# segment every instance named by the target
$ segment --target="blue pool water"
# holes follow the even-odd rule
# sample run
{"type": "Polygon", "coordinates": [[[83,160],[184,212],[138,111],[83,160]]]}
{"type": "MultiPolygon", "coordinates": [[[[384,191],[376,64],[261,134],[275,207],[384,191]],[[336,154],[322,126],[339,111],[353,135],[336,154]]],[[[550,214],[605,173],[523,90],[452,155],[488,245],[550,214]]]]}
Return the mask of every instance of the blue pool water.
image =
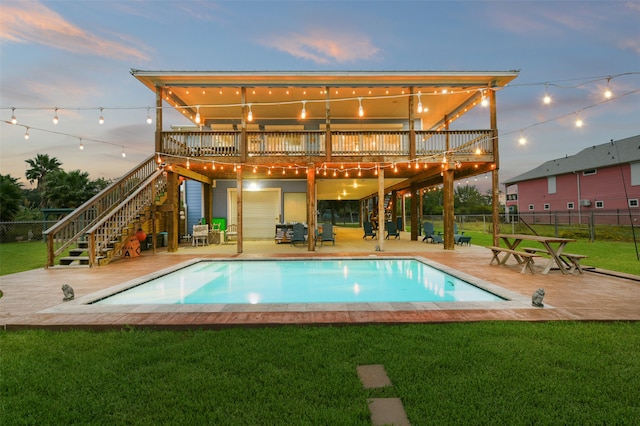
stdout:
{"type": "Polygon", "coordinates": [[[203,261],[167,274],[96,302],[98,304],[252,304],[302,303],[427,302],[499,301],[504,299],[414,259],[357,259],[353,260],[291,260],[203,261]]]}

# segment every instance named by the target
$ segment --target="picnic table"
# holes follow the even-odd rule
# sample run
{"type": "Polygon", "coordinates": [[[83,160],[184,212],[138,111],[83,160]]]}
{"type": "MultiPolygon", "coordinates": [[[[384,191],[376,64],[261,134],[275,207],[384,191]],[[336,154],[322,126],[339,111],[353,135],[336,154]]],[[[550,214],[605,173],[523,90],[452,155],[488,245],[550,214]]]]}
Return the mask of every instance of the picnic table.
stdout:
{"type": "Polygon", "coordinates": [[[498,237],[502,239],[508,248],[503,250],[505,254],[502,259],[498,258],[498,253],[493,249],[500,249],[497,247],[491,247],[494,252],[494,259],[498,260],[500,264],[504,264],[511,255],[520,263],[525,263],[525,265],[533,263],[533,258],[536,252],[547,253],[550,257],[547,263],[544,267],[542,273],[546,275],[555,264],[564,275],[576,269],[582,272],[581,268],[574,264],[582,258],[587,256],[577,255],[565,255],[564,250],[568,243],[577,241],[575,239],[543,236],[522,234],[499,234],[498,237]],[[545,249],[522,249],[525,251],[518,251],[518,246],[524,241],[531,241],[540,243],[545,249]],[[567,262],[563,261],[562,256],[568,257],[571,266],[567,268],[567,262]]]}

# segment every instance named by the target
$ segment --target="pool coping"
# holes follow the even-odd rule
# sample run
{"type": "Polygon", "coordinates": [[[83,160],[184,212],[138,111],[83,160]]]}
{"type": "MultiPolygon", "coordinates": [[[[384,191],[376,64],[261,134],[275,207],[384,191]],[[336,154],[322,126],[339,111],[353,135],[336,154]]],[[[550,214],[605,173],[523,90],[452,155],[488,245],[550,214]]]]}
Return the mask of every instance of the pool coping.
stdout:
{"type": "MultiPolygon", "coordinates": [[[[379,260],[386,259],[392,260],[405,259],[416,260],[462,280],[505,299],[501,301],[467,302],[393,302],[359,303],[289,303],[267,304],[142,304],[120,305],[99,305],[91,303],[150,280],[202,261],[262,261],[270,259],[242,259],[233,257],[209,258],[194,258],[148,274],[126,281],[38,312],[42,314],[115,314],[190,313],[253,313],[266,312],[270,313],[317,312],[391,312],[457,310],[477,310],[540,309],[532,306],[531,299],[487,281],[422,256],[413,255],[391,256],[368,255],[348,257],[353,260],[375,258],[379,260]]],[[[345,260],[344,256],[323,256],[321,257],[280,257],[272,260],[345,260]]],[[[551,305],[545,304],[545,309],[554,309],[551,305]]]]}

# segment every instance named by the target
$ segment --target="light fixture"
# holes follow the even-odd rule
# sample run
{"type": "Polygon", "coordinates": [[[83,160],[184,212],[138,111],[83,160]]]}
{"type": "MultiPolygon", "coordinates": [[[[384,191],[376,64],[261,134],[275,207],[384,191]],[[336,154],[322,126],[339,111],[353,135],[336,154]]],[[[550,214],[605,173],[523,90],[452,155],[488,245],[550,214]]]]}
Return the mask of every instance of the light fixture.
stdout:
{"type": "Polygon", "coordinates": [[[247,120],[251,122],[253,120],[253,116],[251,106],[251,104],[248,104],[249,109],[248,113],[247,120]]]}
{"type": "Polygon", "coordinates": [[[84,146],[82,142],[82,140],[80,137],[79,141],[80,141],[79,145],[79,149],[82,150],[84,150],[84,146]]]}
{"type": "Polygon", "coordinates": [[[160,164],[162,163],[162,159],[159,153],[157,155],[157,163],[160,164]]]}
{"type": "Polygon", "coordinates": [[[198,124],[200,123],[201,119],[201,117],[199,111],[199,106],[196,106],[197,110],[195,118],[195,123],[198,124]]]}
{"type": "Polygon", "coordinates": [[[488,101],[485,95],[484,89],[483,91],[482,89],[482,94],[481,105],[484,107],[488,106],[488,101]]]}
{"type": "Polygon", "coordinates": [[[306,107],[306,101],[302,101],[303,104],[301,112],[301,119],[306,119],[306,110],[305,105],[306,107]]]}
{"type": "Polygon", "coordinates": [[[103,108],[101,106],[99,109],[101,114],[99,118],[99,124],[103,124],[104,122],[103,112],[103,108]]]}
{"type": "Polygon", "coordinates": [[[58,124],[59,120],[57,110],[58,112],[58,108],[56,106],[54,109],[54,116],[52,120],[53,124],[58,124]]]}
{"type": "Polygon", "coordinates": [[[126,158],[126,155],[125,150],[123,145],[121,154],[122,158],[126,158]]]}
{"type": "Polygon", "coordinates": [[[551,102],[551,98],[548,92],[548,84],[549,83],[545,84],[545,94],[543,98],[544,105],[545,104],[550,104],[551,102]]]}
{"type": "Polygon", "coordinates": [[[30,136],[29,133],[29,129],[27,126],[26,131],[24,135],[25,140],[28,140],[30,136]]]}
{"type": "Polygon", "coordinates": [[[17,124],[17,120],[15,114],[15,108],[12,108],[12,112],[11,123],[13,124],[17,124]]]}
{"type": "Polygon", "coordinates": [[[604,93],[604,97],[607,99],[609,99],[612,97],[612,93],[610,89],[610,83],[611,77],[608,77],[607,80],[607,85],[606,89],[604,93]]]}
{"type": "Polygon", "coordinates": [[[579,115],[576,115],[576,119],[575,124],[576,127],[581,128],[583,126],[583,122],[579,115]]]}
{"type": "Polygon", "coordinates": [[[147,124],[152,124],[153,121],[150,115],[150,107],[147,107],[147,118],[146,120],[147,124]]]}
{"type": "Polygon", "coordinates": [[[190,162],[188,158],[187,157],[186,168],[189,169],[190,169],[190,162]]]}
{"type": "Polygon", "coordinates": [[[522,131],[520,132],[519,143],[521,145],[525,145],[527,141],[522,131]]]}
{"type": "Polygon", "coordinates": [[[421,92],[418,92],[418,100],[417,111],[418,113],[422,113],[423,111],[423,105],[421,101],[421,92]]]}
{"type": "Polygon", "coordinates": [[[360,117],[363,117],[364,115],[364,111],[362,105],[362,98],[360,97],[358,98],[359,104],[359,108],[358,113],[360,117]]]}

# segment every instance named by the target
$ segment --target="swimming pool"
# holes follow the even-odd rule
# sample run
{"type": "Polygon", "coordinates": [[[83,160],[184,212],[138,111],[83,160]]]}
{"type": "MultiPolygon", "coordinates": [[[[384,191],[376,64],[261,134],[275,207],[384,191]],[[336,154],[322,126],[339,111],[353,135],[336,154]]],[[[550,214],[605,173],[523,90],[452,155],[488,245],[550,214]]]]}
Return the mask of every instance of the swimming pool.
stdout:
{"type": "Polygon", "coordinates": [[[253,304],[328,303],[424,302],[484,302],[501,301],[505,299],[415,259],[376,259],[236,260],[217,261],[204,260],[145,282],[92,303],[102,305],[185,304],[253,304]]]}

